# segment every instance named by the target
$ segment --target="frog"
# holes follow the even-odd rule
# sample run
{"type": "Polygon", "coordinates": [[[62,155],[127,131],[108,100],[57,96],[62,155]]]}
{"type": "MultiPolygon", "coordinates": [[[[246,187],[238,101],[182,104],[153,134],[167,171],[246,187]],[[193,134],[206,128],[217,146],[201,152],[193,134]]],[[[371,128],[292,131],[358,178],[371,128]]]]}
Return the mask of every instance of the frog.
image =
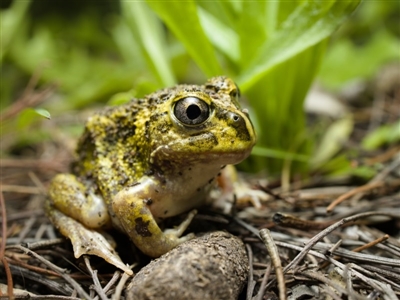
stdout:
{"type": "Polygon", "coordinates": [[[83,255],[97,255],[131,276],[132,271],[121,259],[115,250],[113,243],[105,234],[108,229],[115,228],[126,234],[137,248],[146,255],[156,258],[195,236],[193,232],[184,235],[200,207],[204,205],[217,177],[225,166],[237,164],[249,156],[256,141],[256,134],[247,109],[242,109],[239,103],[240,93],[238,86],[229,77],[217,76],[208,80],[202,85],[182,84],[162,89],[141,98],[135,98],[124,104],[107,107],[94,114],[87,120],[76,148],[75,158],[70,173],[57,174],[50,182],[45,207],[46,214],[61,234],[70,239],[76,259],[83,255]],[[177,227],[162,230],[160,224],[164,219],[185,213],[186,217],[177,227]]]}

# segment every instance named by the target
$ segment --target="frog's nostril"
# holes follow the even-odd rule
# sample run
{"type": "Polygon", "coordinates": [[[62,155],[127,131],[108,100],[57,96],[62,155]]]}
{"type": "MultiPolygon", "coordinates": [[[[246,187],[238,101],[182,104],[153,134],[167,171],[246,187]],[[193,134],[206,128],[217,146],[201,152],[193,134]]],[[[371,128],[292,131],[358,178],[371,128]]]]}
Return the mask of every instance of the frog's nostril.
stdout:
{"type": "Polygon", "coordinates": [[[250,121],[246,122],[246,117],[238,113],[231,112],[227,112],[226,117],[226,118],[228,125],[236,131],[236,137],[241,140],[244,141],[251,141],[252,138],[250,134],[251,130],[251,125],[250,121]]]}

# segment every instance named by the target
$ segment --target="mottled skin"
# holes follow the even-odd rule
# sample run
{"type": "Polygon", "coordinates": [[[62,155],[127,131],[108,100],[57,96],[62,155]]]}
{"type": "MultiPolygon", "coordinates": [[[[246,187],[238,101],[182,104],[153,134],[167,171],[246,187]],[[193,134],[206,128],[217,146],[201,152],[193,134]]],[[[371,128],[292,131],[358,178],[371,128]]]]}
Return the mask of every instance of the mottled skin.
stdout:
{"type": "Polygon", "coordinates": [[[183,242],[193,237],[193,235],[181,236],[190,223],[197,211],[192,210],[186,219],[178,228],[161,231],[157,223],[164,218],[174,216],[202,205],[212,185],[213,179],[225,165],[238,163],[248,156],[255,142],[255,133],[246,110],[241,110],[238,103],[239,92],[234,82],[225,77],[216,77],[207,81],[205,85],[180,85],[158,91],[141,99],[135,99],[124,105],[109,108],[89,118],[77,148],[77,157],[72,174],[59,174],[53,180],[49,189],[49,200],[46,205],[46,210],[51,220],[62,233],[71,239],[76,257],[85,254],[94,254],[102,257],[126,272],[131,273],[130,269],[123,264],[111,246],[98,231],[113,225],[126,233],[140,250],[149,256],[158,257],[183,242]]]}

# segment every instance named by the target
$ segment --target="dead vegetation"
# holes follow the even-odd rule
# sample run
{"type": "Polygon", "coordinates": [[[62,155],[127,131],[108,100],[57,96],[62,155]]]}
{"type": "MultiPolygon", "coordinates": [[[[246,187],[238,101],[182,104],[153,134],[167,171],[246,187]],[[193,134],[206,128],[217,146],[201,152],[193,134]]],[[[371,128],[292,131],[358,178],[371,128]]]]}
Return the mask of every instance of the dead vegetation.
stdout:
{"type": "MultiPolygon", "coordinates": [[[[223,229],[239,237],[244,242],[248,258],[247,284],[238,299],[398,299],[400,295],[400,146],[395,144],[357,157],[353,163],[375,166],[379,170],[373,178],[367,182],[357,181],[350,176],[340,181],[334,181],[315,173],[306,181],[292,182],[290,191],[283,191],[279,182],[256,184],[255,187],[269,195],[258,209],[248,203],[237,208],[228,216],[204,210],[195,220],[194,230],[208,228],[212,230],[223,229]]],[[[13,156],[1,159],[1,206],[0,287],[1,295],[19,299],[63,299],[119,299],[125,297],[125,292],[132,279],[109,266],[99,259],[88,257],[78,260],[74,259],[69,242],[60,236],[46,218],[42,208],[46,193],[46,185],[53,175],[67,170],[71,154],[64,143],[47,143],[9,150],[13,156]]],[[[122,256],[132,263],[135,275],[149,260],[133,249],[127,238],[116,238],[127,251],[122,256]]],[[[357,144],[359,134],[366,125],[365,119],[375,122],[376,112],[364,107],[354,113],[359,116],[352,142],[353,146],[357,144]]],[[[397,87],[389,102],[391,109],[383,109],[379,117],[389,119],[400,114],[393,108],[400,107],[399,91],[397,87]]],[[[44,96],[49,92],[45,90],[38,94],[44,96]]]]}

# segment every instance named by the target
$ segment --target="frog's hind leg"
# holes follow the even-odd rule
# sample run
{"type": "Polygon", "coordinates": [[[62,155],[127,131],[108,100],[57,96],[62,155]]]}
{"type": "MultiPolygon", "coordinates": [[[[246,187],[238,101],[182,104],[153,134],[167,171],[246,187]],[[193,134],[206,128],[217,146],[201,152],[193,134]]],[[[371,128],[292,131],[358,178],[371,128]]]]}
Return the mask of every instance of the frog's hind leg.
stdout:
{"type": "Polygon", "coordinates": [[[50,197],[47,201],[45,207],[46,212],[51,221],[63,235],[70,239],[74,249],[74,255],[77,258],[84,254],[95,255],[101,257],[111,264],[131,275],[132,271],[124,264],[109,242],[104,237],[104,236],[95,230],[110,222],[108,213],[106,207],[101,198],[96,197],[87,192],[83,184],[79,182],[74,175],[66,174],[60,174],[55,177],[51,183],[49,190],[50,197]]]}

